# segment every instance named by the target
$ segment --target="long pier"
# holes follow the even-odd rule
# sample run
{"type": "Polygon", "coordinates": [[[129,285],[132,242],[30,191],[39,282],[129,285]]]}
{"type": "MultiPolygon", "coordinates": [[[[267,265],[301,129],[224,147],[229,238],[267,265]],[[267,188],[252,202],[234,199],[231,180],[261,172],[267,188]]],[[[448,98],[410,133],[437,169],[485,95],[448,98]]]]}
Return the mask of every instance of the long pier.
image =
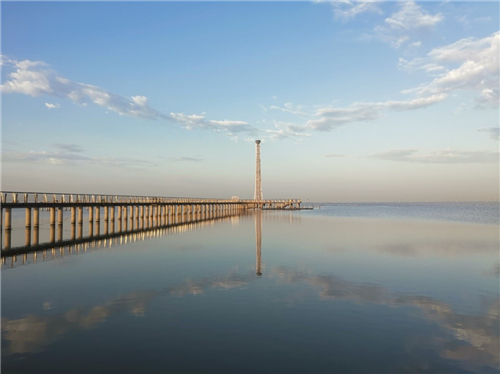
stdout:
{"type": "Polygon", "coordinates": [[[39,246],[40,211],[46,210],[50,211],[50,228],[49,243],[63,242],[64,211],[70,211],[71,240],[82,239],[84,220],[84,210],[88,212],[88,236],[100,235],[102,213],[104,224],[104,234],[113,233],[117,224],[117,231],[141,230],[190,221],[200,218],[208,219],[240,214],[250,209],[270,209],[293,210],[301,209],[301,199],[279,200],[223,199],[197,198],[184,198],[149,196],[108,195],[59,193],[2,191],[0,195],[1,206],[0,223],[0,230],[4,237],[2,251],[11,249],[12,209],[25,209],[25,246],[39,246]]]}

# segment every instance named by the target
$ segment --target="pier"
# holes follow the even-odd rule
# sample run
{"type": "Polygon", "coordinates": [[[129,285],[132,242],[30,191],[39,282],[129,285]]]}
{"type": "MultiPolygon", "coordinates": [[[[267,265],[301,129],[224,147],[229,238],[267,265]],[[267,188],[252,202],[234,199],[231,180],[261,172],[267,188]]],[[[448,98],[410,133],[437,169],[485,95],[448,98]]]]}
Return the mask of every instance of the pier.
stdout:
{"type": "Polygon", "coordinates": [[[170,225],[229,216],[238,215],[250,209],[301,210],[301,199],[271,200],[239,199],[183,198],[148,196],[109,195],[5,191],[0,193],[1,206],[0,227],[2,234],[2,254],[12,248],[12,218],[14,209],[25,209],[25,247],[40,247],[40,217],[43,211],[49,211],[49,244],[63,242],[63,230],[65,215],[70,217],[70,240],[81,240],[85,227],[89,237],[156,228],[170,225]]]}

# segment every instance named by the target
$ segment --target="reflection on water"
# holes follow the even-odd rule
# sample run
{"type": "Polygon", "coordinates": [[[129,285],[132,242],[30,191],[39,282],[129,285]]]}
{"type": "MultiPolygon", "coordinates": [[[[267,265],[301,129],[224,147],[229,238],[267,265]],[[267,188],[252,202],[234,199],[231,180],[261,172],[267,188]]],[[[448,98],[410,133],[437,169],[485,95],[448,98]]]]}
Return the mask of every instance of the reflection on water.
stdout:
{"type": "Polygon", "coordinates": [[[409,306],[418,308],[421,312],[421,317],[438,324],[452,335],[452,339],[442,337],[427,343],[434,345],[434,349],[438,350],[440,355],[449,359],[460,360],[468,367],[488,365],[499,369],[500,352],[499,329],[500,300],[487,298],[483,300],[485,310],[483,315],[466,315],[457,313],[447,304],[426,296],[411,294],[391,294],[379,286],[371,284],[357,284],[329,275],[310,275],[288,269],[275,269],[276,274],[280,280],[289,283],[304,283],[318,288],[320,297],[326,299],[348,299],[366,303],[373,303],[387,305],[394,307],[409,306]],[[458,341],[465,344],[459,344],[453,340],[458,341]]]}
{"type": "Polygon", "coordinates": [[[79,372],[372,372],[418,372],[441,373],[500,372],[498,273],[498,226],[351,218],[347,219],[296,214],[292,220],[289,213],[256,211],[252,216],[231,217],[209,224],[178,228],[180,235],[170,235],[160,229],[143,233],[140,241],[124,237],[119,251],[96,251],[94,256],[70,256],[40,263],[36,266],[17,266],[3,273],[2,361],[4,372],[72,371],[79,372]],[[103,366],[102,359],[94,363],[87,357],[98,357],[105,351],[110,366],[103,366]],[[43,279],[44,287],[32,286],[43,279]]]}
{"type": "Polygon", "coordinates": [[[181,284],[171,287],[167,287],[158,291],[152,290],[142,290],[123,295],[108,301],[102,305],[95,306],[87,310],[83,308],[75,308],[63,313],[45,317],[39,317],[35,315],[29,315],[24,318],[11,320],[7,318],[2,318],[2,330],[5,339],[9,342],[8,349],[9,353],[22,353],[38,351],[46,345],[51,344],[54,340],[61,339],[72,330],[83,329],[90,329],[116,315],[122,313],[129,313],[134,316],[144,316],[147,304],[157,297],[181,297],[185,295],[202,295],[206,289],[211,288],[224,290],[243,286],[255,277],[251,274],[241,275],[236,273],[232,273],[224,278],[215,277],[196,280],[187,280],[181,284]]]}
{"type": "Polygon", "coordinates": [[[262,254],[262,214],[261,210],[257,210],[255,214],[255,221],[256,243],[256,274],[259,276],[263,275],[262,274],[262,257],[261,252],[262,254]]]}
{"type": "Polygon", "coordinates": [[[207,219],[149,229],[126,232],[113,233],[99,236],[89,236],[84,238],[61,241],[55,246],[55,243],[47,243],[40,245],[13,248],[8,251],[3,251],[2,256],[2,265],[9,264],[11,268],[19,264],[25,265],[31,263],[36,263],[41,260],[54,260],[56,256],[61,257],[68,255],[84,253],[95,250],[114,247],[121,245],[125,245],[139,241],[143,241],[155,238],[160,238],[170,234],[183,233],[209,226],[213,226],[218,222],[225,222],[230,221],[233,226],[239,224],[239,217],[235,216],[207,219]]]}

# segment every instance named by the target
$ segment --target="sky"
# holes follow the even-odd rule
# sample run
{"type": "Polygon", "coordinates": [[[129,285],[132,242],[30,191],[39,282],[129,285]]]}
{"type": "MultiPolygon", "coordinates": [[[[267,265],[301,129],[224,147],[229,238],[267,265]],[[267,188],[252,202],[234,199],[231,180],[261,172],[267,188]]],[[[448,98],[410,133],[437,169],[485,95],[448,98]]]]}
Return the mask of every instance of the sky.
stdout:
{"type": "Polygon", "coordinates": [[[386,2],[345,0],[304,2],[1,2],[2,190],[224,198],[254,198],[255,140],[261,138],[262,186],[265,199],[299,198],[305,201],[351,202],[422,201],[499,201],[499,84],[500,6],[498,2],[386,2]]]}

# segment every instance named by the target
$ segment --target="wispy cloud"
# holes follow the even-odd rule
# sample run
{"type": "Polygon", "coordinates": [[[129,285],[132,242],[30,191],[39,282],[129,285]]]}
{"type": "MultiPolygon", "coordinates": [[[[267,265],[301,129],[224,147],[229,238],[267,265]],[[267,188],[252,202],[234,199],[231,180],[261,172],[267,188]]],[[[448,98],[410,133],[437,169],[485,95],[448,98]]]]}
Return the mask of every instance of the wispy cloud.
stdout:
{"type": "Polygon", "coordinates": [[[81,153],[85,151],[85,150],[82,146],[74,144],[66,144],[56,143],[58,144],[53,144],[52,146],[63,151],[71,153],[81,153]]]}
{"type": "Polygon", "coordinates": [[[53,147],[62,151],[31,151],[27,152],[21,151],[4,151],[2,161],[7,162],[32,163],[42,163],[54,165],[81,165],[88,164],[106,166],[118,168],[131,167],[136,167],[155,166],[155,164],[147,160],[130,158],[108,157],[91,157],[79,154],[85,151],[81,146],[71,144],[54,144],[53,147]]]}
{"type": "Polygon", "coordinates": [[[439,95],[435,95],[403,101],[392,101],[369,103],[355,103],[349,107],[341,108],[330,107],[318,109],[315,114],[318,118],[307,121],[307,126],[312,129],[318,131],[329,131],[334,128],[351,123],[358,122],[371,121],[379,119],[383,111],[404,111],[424,108],[442,101],[447,97],[444,93],[439,95]]]}
{"type": "Polygon", "coordinates": [[[45,103],[45,106],[49,109],[55,109],[60,108],[60,104],[54,103],[45,103]]]}
{"type": "Polygon", "coordinates": [[[336,1],[326,0],[319,0],[318,2],[326,2],[331,3],[334,13],[336,19],[341,21],[346,22],[353,19],[360,14],[367,12],[373,13],[382,14],[382,12],[378,5],[376,0],[366,0],[362,1],[352,0],[340,0],[336,1]]]}
{"type": "Polygon", "coordinates": [[[204,161],[204,159],[200,157],[188,157],[183,156],[179,157],[170,157],[166,158],[170,161],[175,162],[200,162],[204,161]]]}
{"type": "Polygon", "coordinates": [[[491,139],[500,140],[500,127],[491,127],[489,128],[481,128],[477,131],[489,133],[491,139]]]}
{"type": "Polygon", "coordinates": [[[176,113],[172,112],[170,115],[172,119],[183,127],[189,130],[198,129],[208,130],[225,133],[230,136],[234,136],[238,134],[255,135],[259,133],[259,130],[248,123],[243,121],[229,120],[209,120],[203,115],[189,115],[182,113],[176,113]]]}
{"type": "Polygon", "coordinates": [[[417,87],[403,91],[404,94],[415,94],[415,98],[410,100],[363,103],[355,103],[347,107],[340,108],[332,107],[321,108],[316,111],[314,118],[307,121],[307,126],[316,131],[327,131],[349,123],[371,121],[381,118],[383,111],[403,111],[423,108],[444,101],[451,92],[463,90],[475,91],[480,94],[475,100],[478,104],[476,108],[499,108],[499,60],[500,32],[496,32],[490,36],[480,39],[471,38],[463,39],[449,45],[433,49],[426,57],[408,61],[400,59],[400,66],[410,69],[421,69],[435,76],[432,80],[417,87]],[[454,69],[448,69],[445,64],[459,63],[461,65],[454,69]]]}
{"type": "Polygon", "coordinates": [[[413,40],[420,38],[434,29],[434,27],[444,19],[443,15],[439,13],[435,14],[431,14],[423,9],[422,7],[413,1],[407,1],[398,4],[400,9],[389,17],[385,19],[384,24],[376,26],[372,35],[365,36],[369,39],[373,38],[389,44],[395,48],[399,48],[413,40]]]}
{"type": "Polygon", "coordinates": [[[304,107],[300,105],[296,106],[292,105],[294,104],[290,102],[286,103],[285,103],[283,107],[281,107],[273,105],[268,108],[270,109],[277,110],[288,113],[301,116],[306,116],[309,114],[308,113],[304,111],[304,107]]]}
{"type": "Polygon", "coordinates": [[[300,141],[305,137],[309,137],[311,135],[305,132],[309,129],[306,126],[289,123],[282,122],[278,121],[274,121],[275,129],[271,129],[263,130],[263,135],[268,138],[274,140],[294,139],[300,141]]]}
{"type": "Polygon", "coordinates": [[[464,151],[448,149],[429,152],[425,153],[415,149],[402,149],[400,150],[392,150],[375,154],[370,157],[384,160],[397,161],[401,162],[422,163],[451,164],[476,163],[499,163],[499,152],[485,151],[464,151]]]}

